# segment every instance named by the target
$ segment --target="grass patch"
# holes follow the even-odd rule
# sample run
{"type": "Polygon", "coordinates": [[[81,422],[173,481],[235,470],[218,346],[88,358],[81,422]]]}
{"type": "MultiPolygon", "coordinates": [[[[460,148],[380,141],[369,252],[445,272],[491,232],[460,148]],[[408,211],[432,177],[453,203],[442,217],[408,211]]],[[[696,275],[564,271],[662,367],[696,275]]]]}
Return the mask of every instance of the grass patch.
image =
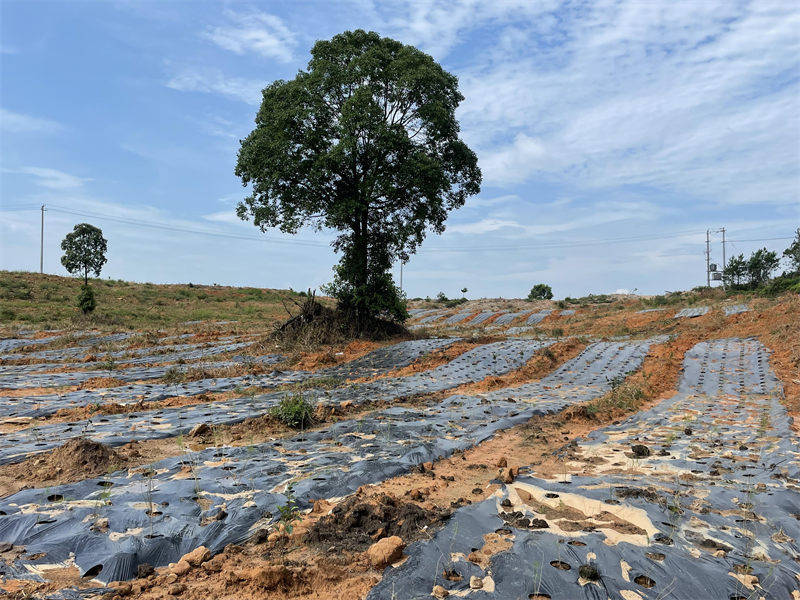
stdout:
{"type": "Polygon", "coordinates": [[[161,380],[166,384],[176,384],[183,383],[186,379],[186,372],[178,367],[170,367],[165,373],[161,380]]]}
{"type": "Polygon", "coordinates": [[[275,406],[270,408],[269,415],[287,426],[296,429],[301,429],[310,426],[313,422],[314,406],[300,394],[287,395],[275,406]]]}
{"type": "Polygon", "coordinates": [[[611,380],[612,389],[602,397],[587,403],[583,407],[584,413],[588,418],[598,420],[607,420],[621,414],[637,411],[647,399],[647,394],[643,386],[634,382],[625,381],[624,376],[611,380]]]}

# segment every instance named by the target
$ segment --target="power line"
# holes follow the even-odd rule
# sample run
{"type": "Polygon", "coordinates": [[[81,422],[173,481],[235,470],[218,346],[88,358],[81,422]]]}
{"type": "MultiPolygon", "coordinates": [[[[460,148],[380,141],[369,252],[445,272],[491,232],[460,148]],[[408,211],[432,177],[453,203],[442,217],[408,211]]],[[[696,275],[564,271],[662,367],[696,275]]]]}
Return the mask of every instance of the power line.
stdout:
{"type": "Polygon", "coordinates": [[[39,205],[12,205],[8,206],[4,205],[0,205],[0,211],[8,212],[12,212],[30,210],[39,210],[39,205]]]}
{"type": "MultiPolygon", "coordinates": [[[[542,249],[541,250],[639,242],[661,239],[668,239],[700,234],[703,230],[685,230],[654,235],[642,234],[611,238],[588,240],[581,240],[504,245],[431,247],[422,249],[420,253],[501,252],[542,249]]],[[[180,233],[188,233],[222,238],[275,243],[289,245],[311,247],[328,247],[329,243],[295,239],[268,238],[250,235],[177,226],[166,223],[136,219],[72,209],[55,205],[48,205],[48,210],[70,215],[103,219],[122,224],[180,233]]],[[[9,208],[5,206],[0,207],[0,211],[39,210],[40,206],[28,205],[13,205],[9,208]]],[[[793,236],[741,240],[728,240],[728,243],[739,242],[755,242],[793,239],[793,236]]]]}
{"type": "Polygon", "coordinates": [[[325,243],[294,239],[290,240],[265,238],[249,235],[180,227],[163,223],[147,221],[73,210],[48,204],[50,210],[61,213],[92,218],[99,218],[125,224],[167,231],[189,233],[225,238],[264,242],[264,241],[294,245],[318,247],[329,246],[325,243]]]}
{"type": "Polygon", "coordinates": [[[787,240],[794,239],[794,236],[789,236],[785,237],[762,238],[758,239],[738,240],[727,240],[726,243],[730,243],[739,242],[739,243],[746,242],[757,242],[768,241],[783,240],[787,240]]]}
{"type": "Polygon", "coordinates": [[[665,239],[695,235],[702,232],[698,230],[691,230],[658,235],[652,235],[648,234],[613,238],[589,240],[530,244],[520,244],[497,246],[459,246],[443,248],[427,248],[424,252],[450,252],[463,251],[467,252],[486,251],[511,251],[519,249],[543,249],[587,246],[646,241],[656,239],[665,239]]]}

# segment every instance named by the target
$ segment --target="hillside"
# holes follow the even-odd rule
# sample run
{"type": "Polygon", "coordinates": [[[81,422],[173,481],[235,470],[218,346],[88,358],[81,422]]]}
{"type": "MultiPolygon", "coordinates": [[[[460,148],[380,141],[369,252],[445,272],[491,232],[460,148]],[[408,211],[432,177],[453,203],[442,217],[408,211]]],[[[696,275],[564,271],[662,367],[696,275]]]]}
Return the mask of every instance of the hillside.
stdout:
{"type": "Polygon", "coordinates": [[[213,285],[136,283],[121,280],[99,279],[90,280],[97,298],[97,310],[89,317],[85,319],[74,305],[82,281],[75,278],[25,272],[0,271],[0,327],[7,329],[19,326],[40,329],[79,327],[146,328],[171,326],[194,320],[222,320],[260,323],[271,322],[287,317],[281,300],[291,305],[291,299],[300,297],[299,293],[293,291],[247,287],[234,287],[213,285]]]}

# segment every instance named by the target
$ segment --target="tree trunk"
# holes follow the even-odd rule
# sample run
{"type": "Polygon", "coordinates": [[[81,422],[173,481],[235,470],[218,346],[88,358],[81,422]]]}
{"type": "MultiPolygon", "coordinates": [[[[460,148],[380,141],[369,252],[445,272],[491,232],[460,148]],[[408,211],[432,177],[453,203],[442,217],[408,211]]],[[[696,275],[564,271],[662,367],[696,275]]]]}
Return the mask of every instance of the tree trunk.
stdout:
{"type": "Polygon", "coordinates": [[[352,284],[357,294],[355,308],[356,316],[359,326],[363,326],[369,316],[369,310],[364,301],[363,295],[367,290],[369,275],[369,267],[368,250],[369,246],[368,233],[368,213],[364,209],[359,216],[354,231],[353,260],[354,271],[352,284]]]}

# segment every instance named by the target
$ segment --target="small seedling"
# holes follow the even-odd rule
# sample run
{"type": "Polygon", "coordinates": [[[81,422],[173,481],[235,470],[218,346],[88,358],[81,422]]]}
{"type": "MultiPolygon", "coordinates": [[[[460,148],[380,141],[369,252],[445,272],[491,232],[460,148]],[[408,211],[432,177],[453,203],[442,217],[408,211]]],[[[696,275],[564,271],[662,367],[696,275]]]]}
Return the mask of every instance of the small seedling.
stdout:
{"type": "Polygon", "coordinates": [[[284,495],[286,496],[287,500],[286,504],[280,505],[277,508],[280,515],[279,521],[283,524],[286,533],[291,534],[293,530],[293,523],[300,519],[300,512],[293,488],[295,484],[292,482],[287,485],[284,495]]]}

